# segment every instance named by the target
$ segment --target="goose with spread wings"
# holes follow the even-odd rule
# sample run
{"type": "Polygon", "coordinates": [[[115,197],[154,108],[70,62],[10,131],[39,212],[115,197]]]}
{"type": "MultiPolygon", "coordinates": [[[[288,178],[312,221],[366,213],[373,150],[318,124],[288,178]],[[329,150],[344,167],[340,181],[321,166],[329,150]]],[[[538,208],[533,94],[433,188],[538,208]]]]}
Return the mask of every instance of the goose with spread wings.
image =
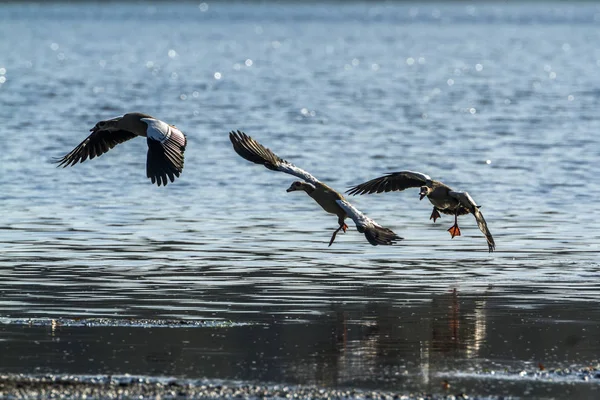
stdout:
{"type": "Polygon", "coordinates": [[[346,191],[351,195],[380,193],[394,191],[402,191],[408,188],[420,187],[420,201],[426,196],[433,206],[433,211],[430,217],[435,222],[440,216],[440,212],[449,215],[455,215],[455,224],[448,230],[453,238],[462,235],[457,223],[457,217],[471,213],[475,218],[479,228],[486,238],[489,252],[493,252],[495,248],[495,243],[484,218],[473,198],[466,192],[453,190],[442,182],[434,180],[429,176],[420,172],[408,171],[390,173],[355,186],[346,191]]]}
{"type": "Polygon", "coordinates": [[[143,113],[133,112],[111,119],[98,122],[91,130],[91,134],[68,154],[57,160],[58,166],[67,167],[99,156],[107,152],[118,144],[122,143],[138,136],[146,137],[148,148],[146,165],[147,177],[159,186],[168,184],[168,180],[172,181],[182,173],[184,161],[184,153],[187,142],[186,136],[177,128],[151,116],[143,113]]]}
{"type": "Polygon", "coordinates": [[[339,193],[320,181],[310,174],[276,155],[251,137],[238,130],[230,132],[229,137],[235,151],[246,160],[263,165],[270,170],[283,172],[302,179],[304,181],[294,181],[286,192],[299,191],[304,191],[312,198],[328,213],[337,215],[339,227],[334,231],[328,246],[331,246],[340,230],[346,231],[348,227],[344,221],[348,216],[353,220],[359,232],[363,233],[371,245],[391,245],[402,239],[391,230],[381,226],[355,208],[339,193]]]}

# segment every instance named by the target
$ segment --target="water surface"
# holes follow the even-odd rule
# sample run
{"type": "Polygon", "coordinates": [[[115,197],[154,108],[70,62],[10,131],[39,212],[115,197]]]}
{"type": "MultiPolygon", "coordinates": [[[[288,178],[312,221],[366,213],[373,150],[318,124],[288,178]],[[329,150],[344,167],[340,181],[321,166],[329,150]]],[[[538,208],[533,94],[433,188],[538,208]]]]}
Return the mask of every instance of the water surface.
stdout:
{"type": "Polygon", "coordinates": [[[600,352],[599,277],[600,226],[594,219],[598,195],[600,68],[598,8],[595,4],[488,5],[355,2],[351,4],[239,3],[73,4],[4,4],[0,6],[0,144],[0,205],[0,374],[131,374],[147,376],[383,390],[394,393],[418,393],[587,398],[597,397],[598,381],[595,372],[600,352]],[[433,225],[430,204],[418,201],[418,190],[350,199],[362,211],[405,238],[397,247],[373,247],[353,228],[326,247],[337,221],[304,194],[284,192],[294,178],[248,163],[233,152],[226,133],[240,128],[284,157],[340,190],[387,172],[408,169],[424,172],[470,194],[481,206],[498,247],[491,255],[472,217],[460,218],[463,236],[451,240],[446,230],[453,222],[446,215],[433,225]],[[182,178],[162,189],[145,179],[145,143],[140,138],[119,146],[100,158],[68,169],[56,169],[51,163],[79,143],[98,120],[138,110],[175,124],[189,136],[182,178]],[[230,326],[133,327],[121,320],[232,321],[230,326]],[[107,318],[115,323],[89,327],[47,321],[107,318]]]}

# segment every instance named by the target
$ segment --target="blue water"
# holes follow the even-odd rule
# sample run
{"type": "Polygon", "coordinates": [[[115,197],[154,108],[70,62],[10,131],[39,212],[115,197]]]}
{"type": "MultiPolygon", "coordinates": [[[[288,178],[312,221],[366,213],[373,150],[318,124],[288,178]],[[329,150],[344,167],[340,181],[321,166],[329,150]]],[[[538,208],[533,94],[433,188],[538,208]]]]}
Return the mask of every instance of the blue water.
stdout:
{"type": "MultiPolygon", "coordinates": [[[[136,351],[174,346],[201,356],[192,360],[165,355],[174,368],[129,367],[118,354],[106,369],[109,345],[97,347],[91,362],[73,364],[50,342],[44,353],[28,347],[30,339],[47,331],[8,324],[0,327],[1,373],[58,373],[131,373],[383,388],[402,392],[412,390],[441,391],[440,377],[449,373],[537,365],[586,367],[598,362],[600,327],[597,303],[600,298],[600,225],[596,221],[599,185],[600,129],[600,6],[591,3],[502,5],[391,3],[186,3],[0,4],[0,205],[0,318],[130,318],[220,320],[285,327],[287,345],[301,349],[278,359],[278,347],[253,370],[245,367],[238,373],[198,361],[217,349],[163,331],[157,344],[133,338],[136,351]],[[394,247],[373,247],[353,228],[326,247],[337,221],[301,192],[284,192],[294,178],[248,163],[233,152],[226,133],[240,128],[282,156],[339,190],[389,172],[408,169],[424,172],[458,190],[467,190],[480,205],[498,247],[491,255],[471,215],[458,219],[464,235],[451,240],[446,230],[452,223],[450,216],[430,222],[431,205],[418,201],[418,190],[349,199],[361,210],[406,239],[394,247]],[[139,110],[178,126],[189,137],[184,172],[176,182],[160,189],[145,178],[145,143],[141,138],[122,144],[100,158],[63,170],[51,164],[81,142],[95,122],[139,110]],[[332,354],[330,333],[350,327],[376,326],[375,333],[346,337],[332,354]],[[426,379],[401,380],[404,371],[426,379]],[[30,358],[19,358],[16,351],[31,351],[30,358]]],[[[230,328],[219,348],[224,363],[255,357],[259,350],[240,345],[245,335],[263,337],[274,330],[230,328]]],[[[68,340],[81,346],[104,337],[72,328],[68,340]]],[[[566,388],[551,386],[550,395],[564,396],[566,388]]],[[[490,394],[527,395],[518,388],[490,394]]],[[[465,383],[464,391],[477,394],[481,386],[465,383]]],[[[598,383],[590,382],[578,397],[584,398],[598,383]]]]}

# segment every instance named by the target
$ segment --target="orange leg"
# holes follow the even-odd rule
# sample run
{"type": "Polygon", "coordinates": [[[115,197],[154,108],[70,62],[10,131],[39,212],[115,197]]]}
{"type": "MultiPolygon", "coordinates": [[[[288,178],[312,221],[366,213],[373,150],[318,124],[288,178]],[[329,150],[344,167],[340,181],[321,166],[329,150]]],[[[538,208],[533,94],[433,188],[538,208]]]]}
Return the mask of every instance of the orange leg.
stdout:
{"type": "Polygon", "coordinates": [[[441,216],[435,207],[434,206],[433,211],[430,217],[430,221],[432,218],[434,223],[435,223],[437,219],[441,217],[441,216]]]}
{"type": "Polygon", "coordinates": [[[457,214],[455,214],[455,224],[447,230],[450,232],[452,238],[454,238],[456,236],[461,236],[461,232],[458,226],[457,221],[457,214]]]}

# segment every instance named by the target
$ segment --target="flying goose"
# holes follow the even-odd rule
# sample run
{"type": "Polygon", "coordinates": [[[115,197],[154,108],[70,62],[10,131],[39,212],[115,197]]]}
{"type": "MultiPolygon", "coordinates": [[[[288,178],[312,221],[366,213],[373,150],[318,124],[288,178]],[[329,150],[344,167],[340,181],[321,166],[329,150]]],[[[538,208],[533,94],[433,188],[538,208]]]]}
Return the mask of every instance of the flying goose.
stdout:
{"type": "Polygon", "coordinates": [[[359,232],[363,233],[371,245],[389,245],[403,239],[390,230],[381,226],[355,208],[340,194],[308,173],[276,155],[270,150],[259,143],[251,137],[238,130],[230,132],[229,137],[233,145],[234,150],[243,158],[254,163],[263,165],[270,170],[283,172],[305,180],[303,181],[294,181],[286,192],[299,191],[304,191],[311,197],[328,213],[337,215],[339,227],[334,232],[328,245],[331,246],[340,230],[346,231],[348,227],[344,221],[348,216],[353,220],[359,232]]]}
{"type": "Polygon", "coordinates": [[[400,171],[387,174],[350,188],[347,192],[352,195],[378,193],[403,190],[414,187],[420,187],[420,201],[426,196],[433,205],[433,211],[430,217],[435,222],[440,216],[439,212],[455,216],[455,224],[448,230],[453,238],[461,235],[456,219],[460,215],[473,214],[481,231],[486,236],[489,252],[493,252],[495,248],[495,243],[486,222],[477,205],[470,195],[466,192],[455,191],[443,183],[432,179],[427,175],[419,172],[407,171],[400,171]]]}
{"type": "Polygon", "coordinates": [[[137,136],[147,137],[148,149],[146,167],[148,178],[159,186],[168,184],[168,178],[172,183],[175,178],[180,176],[184,163],[184,153],[187,142],[185,135],[177,128],[149,115],[135,112],[111,119],[98,122],[91,130],[91,134],[68,154],[56,161],[59,167],[72,166],[87,159],[92,159],[105,153],[117,145],[137,136]]]}

